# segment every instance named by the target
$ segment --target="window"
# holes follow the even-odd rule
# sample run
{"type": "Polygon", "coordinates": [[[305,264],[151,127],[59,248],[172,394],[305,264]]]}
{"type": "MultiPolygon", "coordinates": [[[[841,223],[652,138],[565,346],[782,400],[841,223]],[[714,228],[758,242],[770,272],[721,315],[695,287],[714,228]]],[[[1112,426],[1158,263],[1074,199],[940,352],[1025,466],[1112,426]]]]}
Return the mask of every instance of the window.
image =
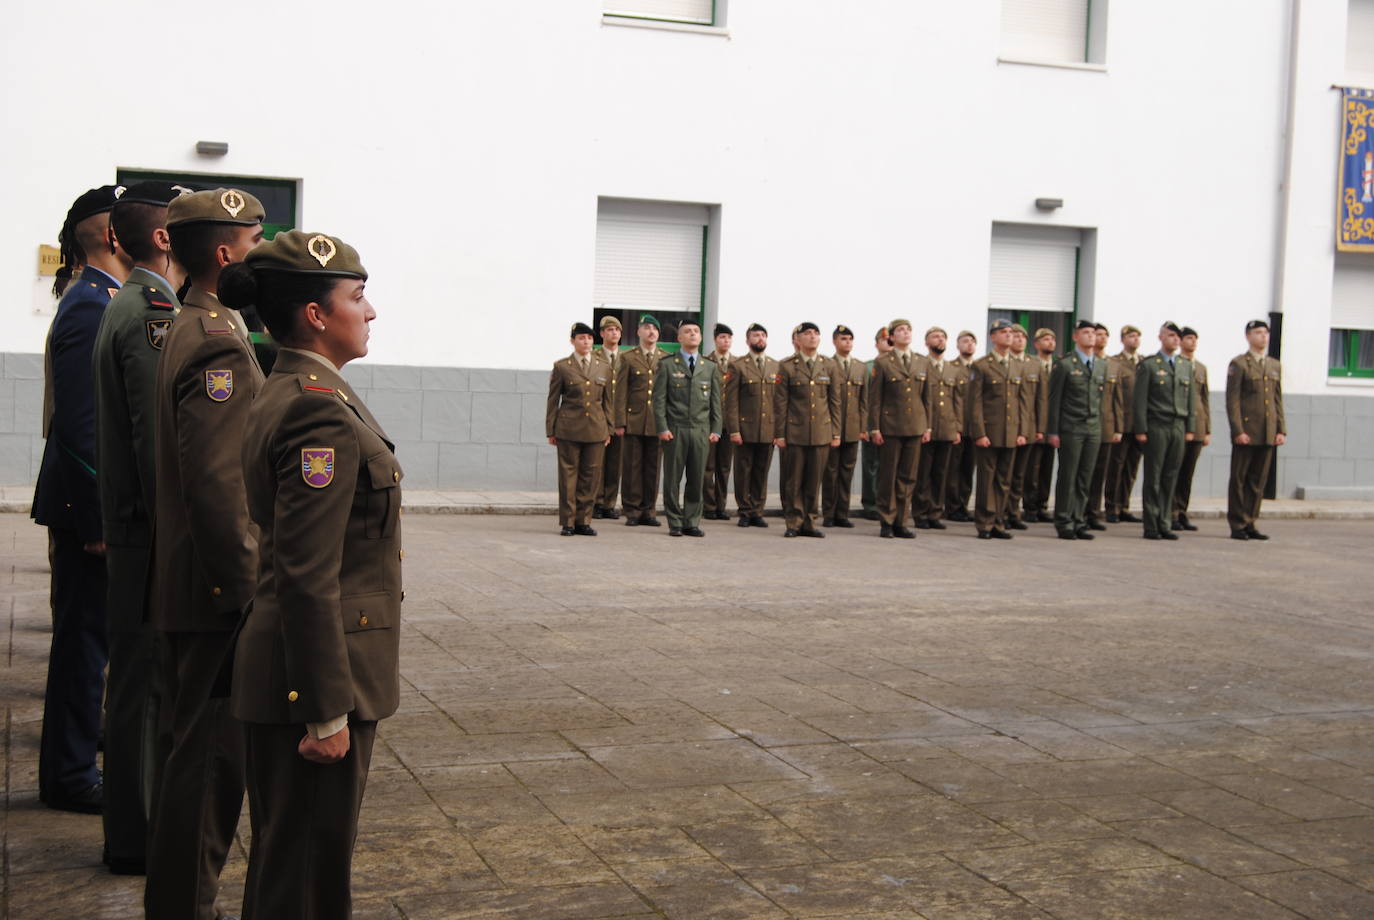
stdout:
{"type": "Polygon", "coordinates": [[[1079,229],[1036,225],[994,224],[991,241],[988,322],[1004,319],[1021,324],[1031,337],[1039,327],[1055,331],[1059,350],[1065,349],[1078,309],[1080,258],[1083,234],[1079,229]]]}
{"type": "Polygon", "coordinates": [[[1349,0],[1347,10],[1346,71],[1374,73],[1374,0],[1349,0]]]}
{"type": "Polygon", "coordinates": [[[610,16],[711,26],[717,24],[716,0],[603,0],[603,15],[610,16]]]}
{"type": "Polygon", "coordinates": [[[1107,0],[1002,0],[1001,37],[1001,57],[1005,60],[1039,63],[1087,63],[1100,64],[1105,61],[1105,52],[1107,0]]]}
{"type": "Polygon", "coordinates": [[[261,201],[267,213],[263,224],[265,237],[270,239],[279,231],[293,229],[297,223],[297,184],[296,180],[235,176],[223,176],[126,169],[118,169],[116,183],[128,186],[141,181],[163,181],[176,183],[197,191],[222,187],[233,187],[250,193],[261,201]]]}
{"type": "Polygon", "coordinates": [[[1333,277],[1329,361],[1329,377],[1374,377],[1374,256],[1363,253],[1338,253],[1336,255],[1333,277]]]}
{"type": "Polygon", "coordinates": [[[688,316],[703,323],[707,297],[709,241],[713,207],[701,204],[604,198],[599,200],[596,236],[596,262],[593,301],[594,326],[605,314],[615,315],[624,324],[626,344],[632,343],[640,314],[653,313],[663,326],[660,342],[668,351],[676,351],[676,325],[688,316]]]}

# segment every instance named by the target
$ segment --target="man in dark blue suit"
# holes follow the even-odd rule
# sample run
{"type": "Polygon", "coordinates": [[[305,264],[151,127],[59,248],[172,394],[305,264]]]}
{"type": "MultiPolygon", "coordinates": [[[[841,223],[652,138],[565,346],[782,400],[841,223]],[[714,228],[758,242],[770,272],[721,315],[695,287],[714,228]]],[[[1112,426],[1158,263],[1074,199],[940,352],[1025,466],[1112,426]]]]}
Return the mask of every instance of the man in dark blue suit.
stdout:
{"type": "Polygon", "coordinates": [[[96,763],[104,669],[107,657],[104,548],[95,466],[95,411],[91,355],[103,311],[131,268],[109,230],[109,213],[115,201],[116,187],[107,186],[85,192],[72,206],[62,231],[63,250],[70,262],[84,266],[60,301],[49,339],[53,378],[53,416],[31,512],[36,522],[49,528],[53,546],[51,586],[54,624],[47,679],[39,765],[40,799],[52,808],[95,814],[100,812],[103,789],[96,763]]]}

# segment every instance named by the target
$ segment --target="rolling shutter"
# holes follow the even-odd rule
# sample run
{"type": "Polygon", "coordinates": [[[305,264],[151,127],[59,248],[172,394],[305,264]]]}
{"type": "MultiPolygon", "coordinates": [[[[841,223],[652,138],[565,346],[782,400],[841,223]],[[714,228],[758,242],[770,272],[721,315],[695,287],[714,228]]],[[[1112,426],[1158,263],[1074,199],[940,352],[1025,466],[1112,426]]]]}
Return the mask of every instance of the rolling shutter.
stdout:
{"type": "Polygon", "coordinates": [[[1374,330],[1374,256],[1361,253],[1337,253],[1333,278],[1331,324],[1332,329],[1374,330]]]}
{"type": "Polygon", "coordinates": [[[657,202],[602,200],[598,210],[595,275],[593,301],[600,308],[695,312],[702,308],[704,228],[709,217],[705,206],[657,202]]]}
{"type": "Polygon", "coordinates": [[[603,0],[603,12],[608,15],[614,15],[711,25],[714,18],[714,0],[603,0]]]}
{"type": "Polygon", "coordinates": [[[1049,61],[1084,62],[1086,58],[1089,0],[1002,0],[1002,55],[1006,57],[1049,61]]]}
{"type": "Polygon", "coordinates": [[[1078,249],[1081,237],[1077,230],[1051,227],[1033,227],[1019,228],[999,224],[993,228],[989,282],[989,308],[1041,312],[1071,312],[1075,306],[1078,249]]]}
{"type": "Polygon", "coordinates": [[[1374,0],[1349,0],[1347,21],[1346,70],[1367,73],[1374,72],[1374,0]]]}

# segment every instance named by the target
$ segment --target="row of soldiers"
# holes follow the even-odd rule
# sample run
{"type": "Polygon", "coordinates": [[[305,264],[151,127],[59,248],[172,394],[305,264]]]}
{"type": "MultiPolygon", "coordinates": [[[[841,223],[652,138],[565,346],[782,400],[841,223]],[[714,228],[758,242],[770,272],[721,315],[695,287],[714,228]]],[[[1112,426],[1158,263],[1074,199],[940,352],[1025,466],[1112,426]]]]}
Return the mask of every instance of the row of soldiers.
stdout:
{"type": "MultiPolygon", "coordinates": [[[[832,332],[833,357],[819,355],[820,329],[808,321],[792,330],[793,355],[780,361],[767,356],[768,331],[756,322],[746,330],[747,355],[732,356],[733,330],[717,323],[712,353],[701,354],[702,330],[695,319],[680,324],[677,354],[658,348],[661,323],[645,313],[639,321],[636,346],[621,347],[622,323],[610,314],[599,321],[600,347],[585,322],[572,326],[573,355],[556,363],[550,381],[546,434],[559,451],[560,523],[563,535],[595,535],[590,520],[624,518],[628,526],[656,526],[660,467],[670,535],[702,536],[700,518],[729,520],[725,499],[732,467],[739,527],[762,527],[773,450],[780,451],[784,536],[822,537],[821,527],[850,527],[851,482],[862,453],[864,514],[879,519],[881,537],[914,538],[916,529],[945,529],[943,519],[974,522],[980,539],[1008,539],[1031,522],[1053,522],[1061,539],[1090,539],[1108,523],[1139,522],[1147,539],[1175,540],[1178,532],[1198,529],[1187,517],[1194,470],[1212,435],[1207,370],[1195,357],[1198,333],[1170,322],[1161,327],[1158,353],[1141,353],[1142,331],[1131,324],[1121,328],[1121,352],[1108,356],[1109,330],[1099,322],[1077,321],[1072,347],[1060,355],[1056,333],[999,319],[990,325],[991,352],[977,359],[978,337],[967,329],[956,336],[957,357],[946,359],[948,336],[939,326],[926,330],[924,355],[913,350],[913,323],[896,318],[875,334],[876,358],[865,362],[853,357],[854,333],[842,324],[832,332]],[[1143,518],[1130,513],[1128,504],[1144,460],[1143,518]]],[[[1233,447],[1228,519],[1235,539],[1268,539],[1254,527],[1275,446],[1284,443],[1280,366],[1267,355],[1268,325],[1259,319],[1246,325],[1249,349],[1229,366],[1227,400],[1233,447]]]]}

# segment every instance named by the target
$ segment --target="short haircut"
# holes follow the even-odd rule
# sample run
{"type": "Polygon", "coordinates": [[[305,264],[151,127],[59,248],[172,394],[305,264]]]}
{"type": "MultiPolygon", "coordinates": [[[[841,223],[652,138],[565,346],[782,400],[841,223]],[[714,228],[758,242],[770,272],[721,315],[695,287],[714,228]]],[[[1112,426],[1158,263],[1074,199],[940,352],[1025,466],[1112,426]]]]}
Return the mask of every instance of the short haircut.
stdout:
{"type": "Polygon", "coordinates": [[[153,232],[165,227],[167,207],[137,202],[117,203],[111,212],[110,222],[120,245],[135,262],[151,261],[161,252],[153,241],[153,232]]]}
{"type": "Polygon", "coordinates": [[[233,243],[237,233],[245,226],[215,221],[199,221],[177,225],[168,229],[173,254],[192,278],[208,274],[218,268],[214,253],[219,246],[233,243]]]}

